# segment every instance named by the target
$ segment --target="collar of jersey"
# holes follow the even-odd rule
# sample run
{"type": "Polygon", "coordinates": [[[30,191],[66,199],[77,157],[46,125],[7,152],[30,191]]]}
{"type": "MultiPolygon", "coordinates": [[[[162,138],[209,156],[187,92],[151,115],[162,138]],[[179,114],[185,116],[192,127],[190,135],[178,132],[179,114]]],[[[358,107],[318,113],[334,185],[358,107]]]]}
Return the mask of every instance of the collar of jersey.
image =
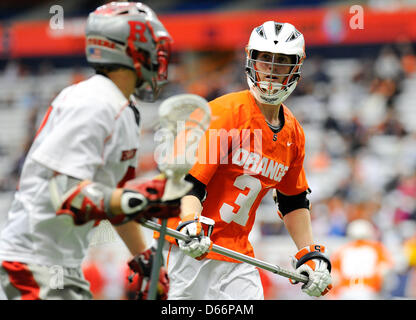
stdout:
{"type": "Polygon", "coordinates": [[[100,89],[99,94],[105,95],[105,100],[109,103],[116,109],[117,114],[120,110],[120,109],[128,104],[128,100],[126,98],[114,82],[108,78],[102,75],[95,75],[90,79],[97,83],[100,89]]]}
{"type": "MultiPolygon", "coordinates": [[[[272,132],[273,130],[269,125],[260,109],[251,93],[247,90],[249,97],[250,97],[251,107],[253,111],[253,118],[256,117],[261,118],[264,122],[265,126],[266,125],[272,132]]],[[[279,114],[279,119],[281,120],[281,124],[279,129],[278,132],[282,130],[285,125],[285,124],[284,107],[283,102],[280,107],[279,114]]]]}

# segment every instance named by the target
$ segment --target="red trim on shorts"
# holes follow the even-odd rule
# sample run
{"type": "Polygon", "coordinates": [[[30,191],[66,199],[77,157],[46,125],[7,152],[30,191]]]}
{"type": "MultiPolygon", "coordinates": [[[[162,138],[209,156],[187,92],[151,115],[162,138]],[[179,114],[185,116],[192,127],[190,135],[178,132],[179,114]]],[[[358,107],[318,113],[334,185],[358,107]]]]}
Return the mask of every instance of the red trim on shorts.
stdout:
{"type": "Polygon", "coordinates": [[[35,280],[32,272],[28,269],[27,265],[22,263],[18,262],[3,261],[2,266],[7,272],[9,276],[9,280],[12,285],[21,292],[21,300],[40,300],[39,294],[40,290],[39,286],[35,280]]]}

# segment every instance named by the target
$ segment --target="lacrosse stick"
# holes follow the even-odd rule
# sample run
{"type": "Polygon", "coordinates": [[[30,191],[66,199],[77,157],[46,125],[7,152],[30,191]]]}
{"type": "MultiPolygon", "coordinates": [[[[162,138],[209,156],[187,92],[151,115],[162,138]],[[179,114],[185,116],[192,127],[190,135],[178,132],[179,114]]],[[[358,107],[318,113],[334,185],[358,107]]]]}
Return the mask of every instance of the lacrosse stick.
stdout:
{"type": "MultiPolygon", "coordinates": [[[[159,108],[159,128],[155,135],[155,139],[158,143],[155,152],[155,159],[159,169],[167,179],[163,196],[161,200],[166,201],[181,198],[192,188],[192,184],[184,180],[185,177],[196,161],[196,152],[199,142],[205,131],[208,127],[211,119],[211,114],[209,106],[206,100],[198,95],[190,94],[180,94],[171,97],[163,101],[159,108]]],[[[162,257],[162,249],[165,236],[167,220],[162,218],[162,224],[159,229],[160,235],[157,246],[154,262],[152,267],[148,300],[155,300],[158,280],[162,257]]]]}
{"type": "MultiPolygon", "coordinates": [[[[304,275],[294,272],[286,270],[278,266],[240,253],[217,245],[213,244],[211,251],[215,252],[234,259],[243,262],[247,263],[282,276],[288,278],[292,279],[299,282],[306,283],[308,282],[308,277],[304,275]]],[[[188,241],[191,239],[188,236],[180,232],[170,228],[165,227],[164,233],[179,240],[188,241]]],[[[159,231],[163,228],[159,224],[153,221],[149,220],[144,220],[140,222],[144,227],[151,229],[155,231],[159,231]]]]}

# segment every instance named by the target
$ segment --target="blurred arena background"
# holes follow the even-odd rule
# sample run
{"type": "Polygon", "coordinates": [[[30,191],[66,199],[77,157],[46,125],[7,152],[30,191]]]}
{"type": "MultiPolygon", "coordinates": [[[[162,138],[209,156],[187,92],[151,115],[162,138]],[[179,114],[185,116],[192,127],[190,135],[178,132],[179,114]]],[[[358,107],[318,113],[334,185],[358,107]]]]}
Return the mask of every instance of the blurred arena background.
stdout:
{"type": "MultiPolygon", "coordinates": [[[[162,99],[178,93],[189,92],[211,99],[226,93],[247,88],[244,71],[245,59],[244,49],[252,29],[267,20],[293,23],[305,36],[307,58],[303,67],[302,80],[286,103],[303,125],[306,135],[306,169],[311,189],[313,231],[317,242],[326,244],[331,255],[349,256],[338,264],[341,272],[333,272],[335,285],[354,288],[356,295],[344,296],[336,290],[324,299],[412,299],[416,296],[416,0],[325,1],[321,0],[231,0],[221,1],[153,0],[144,2],[154,9],[173,37],[173,61],[169,70],[170,84],[165,88],[162,99]],[[373,231],[358,229],[384,247],[386,259],[377,263],[378,255],[365,250],[337,251],[352,240],[347,230],[352,221],[365,220],[371,223],[373,231]],[[365,295],[365,287],[371,285],[374,292],[365,295]]],[[[23,161],[50,101],[63,88],[93,74],[84,57],[84,23],[88,13],[108,1],[78,0],[69,1],[29,0],[12,1],[4,0],[0,4],[0,228],[4,225],[23,161]],[[58,11],[52,10],[55,4],[63,9],[63,26],[55,20],[58,11]]],[[[126,249],[108,223],[103,222],[94,235],[89,256],[84,267],[96,299],[128,299],[125,262],[128,257],[126,249]]],[[[257,213],[257,221],[251,237],[258,258],[291,269],[289,256],[296,250],[277,215],[271,195],[265,198],[257,213]]],[[[150,125],[155,120],[157,107],[143,102],[141,111],[143,121],[142,152],[137,174],[151,176],[155,174],[153,129],[150,125]]],[[[290,285],[287,279],[262,271],[266,299],[309,299],[296,287],[290,285]]]]}

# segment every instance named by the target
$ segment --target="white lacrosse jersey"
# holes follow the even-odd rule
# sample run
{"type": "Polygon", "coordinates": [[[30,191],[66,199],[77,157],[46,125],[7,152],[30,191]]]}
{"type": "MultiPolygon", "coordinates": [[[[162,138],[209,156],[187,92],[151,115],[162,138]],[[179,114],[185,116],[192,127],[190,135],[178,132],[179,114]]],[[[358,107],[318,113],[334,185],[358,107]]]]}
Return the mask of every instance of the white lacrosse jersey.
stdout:
{"type": "Polygon", "coordinates": [[[49,188],[49,181],[53,175],[54,171],[83,180],[88,179],[112,187],[121,186],[127,178],[133,178],[138,159],[139,138],[140,132],[138,111],[111,80],[101,75],[94,75],[89,79],[66,88],[54,99],[37,134],[25,161],[19,183],[19,188],[16,193],[8,215],[8,221],[1,234],[0,241],[0,260],[47,265],[58,265],[66,267],[79,267],[86,254],[93,229],[97,224],[93,221],[77,227],[69,215],[57,216],[51,204],[49,188]]]}

